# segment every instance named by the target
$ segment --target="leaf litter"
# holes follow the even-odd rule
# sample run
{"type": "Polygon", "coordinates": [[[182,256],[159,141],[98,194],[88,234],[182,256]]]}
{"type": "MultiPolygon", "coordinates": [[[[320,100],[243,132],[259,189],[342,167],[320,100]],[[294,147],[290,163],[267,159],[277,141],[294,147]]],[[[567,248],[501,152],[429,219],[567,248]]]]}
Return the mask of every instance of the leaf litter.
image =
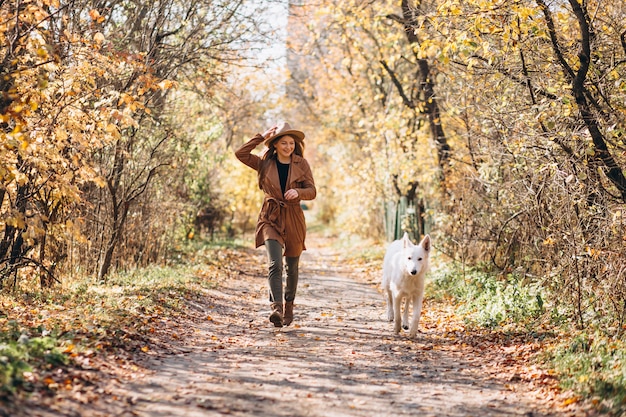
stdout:
{"type": "MultiPolygon", "coordinates": [[[[543,348],[538,340],[494,331],[468,329],[448,301],[425,299],[420,332],[414,341],[407,338],[405,332],[394,336],[391,323],[386,322],[384,300],[377,287],[378,263],[342,258],[325,239],[314,238],[303,256],[294,324],[281,329],[272,328],[266,318],[269,311],[264,267],[265,255],[262,250],[231,250],[199,268],[198,278],[215,280],[215,285],[194,288],[185,294],[159,294],[165,297],[183,297],[179,308],[152,308],[143,315],[134,316],[125,326],[111,326],[104,331],[95,323],[75,322],[77,338],[90,341],[86,350],[69,343],[64,350],[72,359],[71,365],[43,379],[48,388],[20,400],[6,415],[43,416],[107,415],[150,416],[258,415],[297,416],[392,416],[421,414],[428,416],[592,416],[593,411],[574,395],[559,390],[555,376],[534,364],[533,356],[543,348]]],[[[48,316],[61,312],[50,308],[48,316]]]]}

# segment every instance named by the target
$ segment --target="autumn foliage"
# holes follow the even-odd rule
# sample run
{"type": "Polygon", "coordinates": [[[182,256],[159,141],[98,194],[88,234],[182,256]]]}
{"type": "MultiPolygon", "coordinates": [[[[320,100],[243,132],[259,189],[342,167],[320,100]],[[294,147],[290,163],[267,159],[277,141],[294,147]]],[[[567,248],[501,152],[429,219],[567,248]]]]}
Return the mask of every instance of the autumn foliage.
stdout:
{"type": "Polygon", "coordinates": [[[310,19],[293,31],[292,46],[308,76],[299,75],[296,101],[313,109],[317,150],[320,164],[333,164],[333,175],[323,179],[335,204],[329,211],[335,221],[354,230],[373,232],[382,224],[381,205],[415,191],[426,206],[426,227],[436,235],[437,249],[465,268],[479,265],[508,280],[539,288],[548,310],[559,317],[566,315],[581,328],[593,325],[619,334],[626,323],[625,261],[626,147],[624,141],[626,125],[626,31],[623,2],[470,1],[411,1],[375,2],[325,2],[324,7],[292,6],[293,19],[310,19]]]}
{"type": "Polygon", "coordinates": [[[591,322],[620,330],[626,321],[624,206],[626,199],[625,97],[626,35],[622,2],[554,2],[408,1],[367,3],[350,1],[289,5],[286,96],[258,99],[249,89],[272,87],[228,64],[240,62],[248,33],[261,33],[242,2],[203,1],[188,5],[172,1],[163,5],[34,0],[1,4],[0,36],[2,40],[0,184],[0,276],[3,286],[15,286],[23,280],[47,286],[78,270],[104,281],[111,268],[128,268],[163,261],[173,246],[203,230],[231,234],[251,229],[254,218],[254,181],[231,160],[229,147],[258,131],[264,114],[279,114],[308,132],[309,156],[319,168],[315,176],[321,192],[315,213],[325,222],[341,225],[343,230],[383,237],[383,208],[405,196],[420,207],[421,227],[437,235],[438,250],[463,266],[483,265],[506,280],[509,275],[540,288],[551,309],[567,314],[581,329],[591,322]],[[227,86],[228,76],[247,87],[227,86]]]}
{"type": "Polygon", "coordinates": [[[0,282],[4,287],[37,280],[43,288],[78,270],[104,281],[111,268],[130,268],[164,261],[166,252],[186,233],[199,209],[216,206],[210,178],[196,171],[206,159],[203,145],[221,133],[214,114],[206,114],[207,105],[216,95],[229,63],[237,61],[242,53],[235,51],[258,34],[247,29],[253,22],[240,2],[203,1],[186,4],[173,1],[158,3],[84,2],[53,0],[0,1],[0,31],[2,66],[0,83],[2,128],[0,148],[0,282]],[[206,131],[213,125],[211,135],[185,128],[190,127],[189,112],[197,113],[198,127],[206,131]]]}
{"type": "Polygon", "coordinates": [[[306,156],[311,162],[319,194],[308,213],[340,234],[361,234],[384,246],[389,209],[406,200],[418,211],[418,233],[430,232],[436,251],[460,271],[481,271],[463,276],[480,288],[479,275],[514,299],[513,283],[538,304],[533,314],[621,338],[626,327],[626,7],[623,0],[503,0],[343,1],[289,2],[286,32],[286,56],[281,66],[261,60],[261,39],[277,39],[261,22],[259,9],[273,2],[202,0],[191,2],[22,0],[0,2],[0,288],[6,292],[25,286],[49,288],[76,275],[105,283],[112,272],[169,262],[183,244],[200,236],[241,236],[253,231],[260,197],[253,173],[234,160],[232,149],[273,122],[284,119],[306,132],[306,156]]]}

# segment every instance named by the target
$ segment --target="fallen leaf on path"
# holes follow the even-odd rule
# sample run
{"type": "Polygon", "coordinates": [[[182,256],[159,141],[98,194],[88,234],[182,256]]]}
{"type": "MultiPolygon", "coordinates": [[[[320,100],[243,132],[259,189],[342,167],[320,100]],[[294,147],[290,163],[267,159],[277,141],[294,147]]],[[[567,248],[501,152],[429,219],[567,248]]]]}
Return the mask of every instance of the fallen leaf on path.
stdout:
{"type": "Polygon", "coordinates": [[[578,402],[581,398],[579,396],[575,396],[566,399],[562,402],[562,406],[567,406],[578,402]]]}

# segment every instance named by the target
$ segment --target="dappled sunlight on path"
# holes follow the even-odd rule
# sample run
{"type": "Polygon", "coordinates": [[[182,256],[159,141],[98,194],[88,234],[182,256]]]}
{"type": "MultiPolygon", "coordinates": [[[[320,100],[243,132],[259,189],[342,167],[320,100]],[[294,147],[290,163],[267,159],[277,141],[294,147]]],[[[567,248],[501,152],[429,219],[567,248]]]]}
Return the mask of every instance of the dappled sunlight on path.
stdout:
{"type": "MultiPolygon", "coordinates": [[[[224,280],[217,289],[208,294],[204,314],[211,319],[199,323],[187,354],[153,359],[148,366],[154,371],[150,376],[133,384],[128,395],[135,406],[132,413],[142,416],[256,415],[261,416],[392,416],[401,415],[452,416],[521,416],[568,415],[550,411],[550,405],[524,392],[524,387],[493,376],[479,355],[467,356],[467,352],[451,347],[451,341],[426,313],[423,323],[429,328],[415,340],[408,340],[404,334],[393,335],[390,324],[383,319],[384,306],[381,294],[371,286],[352,280],[337,268],[336,254],[312,248],[303,256],[300,286],[296,306],[296,317],[293,325],[282,329],[274,329],[267,320],[268,309],[264,276],[241,275],[224,280]]],[[[264,252],[258,252],[259,265],[264,263],[264,252]]]]}
{"type": "Polygon", "coordinates": [[[169,350],[147,352],[138,373],[132,380],[114,381],[105,388],[99,400],[60,407],[56,411],[31,414],[45,417],[64,415],[165,417],[234,416],[322,416],[326,417],[391,416],[474,417],[493,416],[581,416],[580,410],[559,408],[560,401],[546,391],[539,390],[520,374],[520,367],[501,349],[485,349],[486,344],[464,342],[462,325],[455,321],[452,307],[426,300],[420,332],[415,340],[408,339],[405,332],[394,336],[391,323],[385,320],[385,305],[373,274],[343,259],[322,238],[313,239],[302,259],[294,324],[277,330],[269,323],[264,250],[248,251],[246,256],[233,261],[214,289],[208,290],[197,301],[190,301],[190,311],[179,336],[162,341],[171,345],[169,350]]]}

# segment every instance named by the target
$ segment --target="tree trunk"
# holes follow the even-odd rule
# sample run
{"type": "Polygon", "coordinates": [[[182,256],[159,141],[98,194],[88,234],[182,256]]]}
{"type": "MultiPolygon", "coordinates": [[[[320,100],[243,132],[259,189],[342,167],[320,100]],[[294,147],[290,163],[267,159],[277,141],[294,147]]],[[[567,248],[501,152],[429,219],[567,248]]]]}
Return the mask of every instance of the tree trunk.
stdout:
{"type": "Polygon", "coordinates": [[[580,65],[576,74],[572,82],[572,90],[582,118],[589,132],[593,142],[595,153],[594,157],[601,163],[603,171],[608,179],[613,183],[620,193],[622,201],[626,202],[626,178],[621,167],[618,166],[616,161],[608,148],[605,138],[600,129],[598,121],[591,108],[585,95],[586,92],[584,84],[589,70],[591,53],[591,35],[587,13],[578,2],[578,0],[569,0],[578,21],[581,34],[581,50],[579,53],[579,59],[580,65]]]}
{"type": "Polygon", "coordinates": [[[124,227],[126,222],[129,205],[127,202],[123,202],[114,208],[113,219],[113,228],[112,233],[107,244],[105,254],[98,273],[98,281],[106,281],[106,277],[110,269],[112,262],[114,252],[119,242],[124,227]],[[120,205],[122,208],[120,211],[120,205]]]}
{"type": "Polygon", "coordinates": [[[104,257],[99,270],[98,275],[98,281],[106,281],[106,275],[108,274],[111,264],[113,255],[117,242],[117,234],[115,231],[111,236],[107,245],[104,257]]]}
{"type": "Polygon", "coordinates": [[[109,271],[111,265],[113,254],[117,245],[123,224],[122,217],[120,212],[121,204],[118,194],[120,192],[121,180],[125,163],[124,152],[122,148],[122,141],[118,140],[115,146],[114,159],[113,168],[107,178],[107,187],[111,198],[112,216],[111,235],[106,246],[105,254],[98,273],[98,281],[105,281],[105,278],[109,271]]]}
{"type": "MultiPolygon", "coordinates": [[[[440,170],[442,183],[445,187],[446,172],[448,171],[451,152],[441,121],[441,113],[434,89],[434,84],[430,76],[430,65],[428,60],[420,58],[415,54],[418,68],[417,83],[417,87],[420,92],[420,106],[408,99],[402,90],[398,80],[387,66],[383,64],[394,80],[394,83],[399,90],[404,99],[405,105],[415,109],[419,108],[421,112],[427,115],[432,138],[435,142],[437,150],[438,163],[440,170]]],[[[401,0],[402,18],[394,18],[403,25],[405,33],[410,44],[413,45],[419,44],[419,40],[414,30],[416,25],[416,16],[413,9],[409,4],[408,0],[401,0]]]]}

